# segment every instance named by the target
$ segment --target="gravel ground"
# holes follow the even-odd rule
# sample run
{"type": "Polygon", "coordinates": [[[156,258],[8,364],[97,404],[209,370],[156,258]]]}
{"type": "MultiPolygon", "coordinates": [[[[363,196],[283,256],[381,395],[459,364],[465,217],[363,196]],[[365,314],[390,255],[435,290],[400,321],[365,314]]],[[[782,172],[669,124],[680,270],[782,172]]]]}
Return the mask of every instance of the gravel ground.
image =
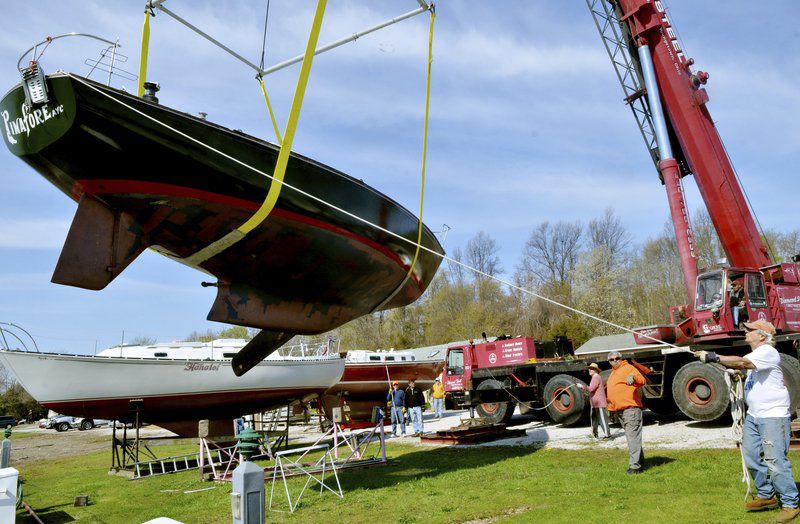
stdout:
{"type": "MultiPolygon", "coordinates": [[[[518,446],[533,445],[564,449],[609,448],[627,448],[624,433],[619,426],[611,425],[611,439],[606,441],[598,440],[592,437],[589,426],[565,427],[540,421],[528,416],[522,416],[517,413],[508,424],[508,428],[525,429],[527,435],[478,444],[478,446],[518,446]]],[[[660,419],[648,411],[644,415],[643,441],[645,448],[686,449],[709,448],[735,448],[728,423],[704,423],[683,419],[660,419]]],[[[468,417],[468,411],[448,411],[441,420],[432,420],[432,414],[425,414],[424,430],[426,433],[451,428],[460,424],[460,419],[468,417]]],[[[397,439],[404,442],[417,443],[422,446],[438,446],[433,443],[420,443],[418,438],[407,437],[397,439]]]]}
{"type": "MultiPolygon", "coordinates": [[[[79,455],[83,455],[100,451],[108,451],[110,463],[112,428],[96,428],[85,431],[80,431],[75,429],[64,432],[60,432],[50,429],[41,429],[33,425],[21,425],[14,428],[12,435],[12,463],[22,465],[28,462],[79,455]]],[[[149,426],[140,429],[140,435],[149,438],[171,435],[169,431],[153,426],[149,426]]],[[[117,430],[120,436],[121,430],[117,430]]]]}
{"type": "MultiPolygon", "coordinates": [[[[72,430],[62,433],[51,430],[40,429],[33,425],[23,425],[15,428],[12,437],[12,460],[21,465],[27,462],[87,454],[111,449],[111,428],[97,428],[87,431],[72,430]]],[[[509,427],[525,429],[527,435],[482,443],[477,446],[523,446],[532,445],[564,449],[613,448],[626,448],[624,434],[619,426],[612,426],[612,438],[607,441],[593,439],[588,426],[562,427],[517,414],[509,423],[509,427]]],[[[645,426],[643,430],[643,440],[646,448],[688,449],[703,448],[734,448],[730,428],[727,424],[696,422],[684,419],[660,420],[649,412],[645,412],[645,426]]],[[[448,411],[441,420],[434,420],[431,413],[425,413],[424,429],[426,433],[458,426],[462,418],[468,417],[468,411],[448,411]]],[[[294,442],[312,442],[321,436],[318,426],[310,424],[292,426],[289,439],[294,442]]],[[[151,438],[170,436],[170,432],[155,426],[148,426],[140,430],[141,438],[151,438]]],[[[422,443],[419,438],[408,436],[388,439],[389,444],[397,442],[425,447],[443,445],[435,443],[422,443]]],[[[413,431],[408,424],[407,433],[413,431]]],[[[152,446],[160,441],[148,442],[152,446]]]]}

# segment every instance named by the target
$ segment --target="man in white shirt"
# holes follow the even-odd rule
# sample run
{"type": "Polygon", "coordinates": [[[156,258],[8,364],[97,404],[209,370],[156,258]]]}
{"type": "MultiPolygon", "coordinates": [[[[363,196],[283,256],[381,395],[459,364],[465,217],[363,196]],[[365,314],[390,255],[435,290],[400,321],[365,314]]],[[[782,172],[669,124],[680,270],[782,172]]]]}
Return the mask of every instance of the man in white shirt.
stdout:
{"type": "Polygon", "coordinates": [[[747,331],[746,339],[752,351],[743,357],[718,355],[712,352],[700,351],[694,353],[704,362],[717,362],[728,368],[747,370],[747,378],[745,384],[745,398],[748,408],[744,426],[742,447],[746,463],[757,489],[757,498],[744,504],[746,511],[758,511],[783,506],[777,522],[788,522],[800,515],[798,490],[792,475],[791,464],[787,456],[790,437],[790,399],[780,365],[780,355],[773,345],[773,337],[776,331],[773,325],[764,319],[744,324],[747,331]]]}

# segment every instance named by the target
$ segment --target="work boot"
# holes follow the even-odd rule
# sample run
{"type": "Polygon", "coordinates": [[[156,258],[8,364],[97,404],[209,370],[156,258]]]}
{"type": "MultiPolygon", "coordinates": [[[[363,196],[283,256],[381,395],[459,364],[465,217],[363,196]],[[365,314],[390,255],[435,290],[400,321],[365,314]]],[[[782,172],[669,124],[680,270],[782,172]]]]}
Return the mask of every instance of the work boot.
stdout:
{"type": "Polygon", "coordinates": [[[642,473],[642,469],[640,468],[629,468],[626,472],[626,474],[630,475],[634,475],[642,473]]]}
{"type": "Polygon", "coordinates": [[[745,505],[745,510],[749,512],[760,511],[770,509],[775,509],[779,507],[779,500],[774,496],[768,499],[757,497],[752,500],[748,501],[745,505]]]}
{"type": "Polygon", "coordinates": [[[777,522],[788,522],[793,520],[800,515],[800,508],[793,508],[783,507],[778,515],[776,519],[777,522]]]}

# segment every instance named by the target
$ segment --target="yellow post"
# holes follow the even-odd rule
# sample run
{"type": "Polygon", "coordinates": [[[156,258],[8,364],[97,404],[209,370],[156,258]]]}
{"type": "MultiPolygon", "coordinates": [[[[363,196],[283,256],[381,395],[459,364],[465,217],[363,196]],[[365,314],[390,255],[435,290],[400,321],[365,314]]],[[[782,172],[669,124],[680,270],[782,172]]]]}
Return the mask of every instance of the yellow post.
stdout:
{"type": "Polygon", "coordinates": [[[327,0],[318,0],[317,6],[309,38],[305,52],[287,123],[269,191],[265,200],[257,212],[246,222],[236,229],[242,233],[247,234],[260,224],[270,213],[274,207],[281,191],[294,137],[316,47],[327,0]]]}
{"type": "Polygon", "coordinates": [[[145,18],[143,23],[139,70],[137,96],[141,98],[144,93],[144,84],[146,79],[148,54],[150,31],[149,21],[150,15],[146,9],[145,14],[145,18]]]}

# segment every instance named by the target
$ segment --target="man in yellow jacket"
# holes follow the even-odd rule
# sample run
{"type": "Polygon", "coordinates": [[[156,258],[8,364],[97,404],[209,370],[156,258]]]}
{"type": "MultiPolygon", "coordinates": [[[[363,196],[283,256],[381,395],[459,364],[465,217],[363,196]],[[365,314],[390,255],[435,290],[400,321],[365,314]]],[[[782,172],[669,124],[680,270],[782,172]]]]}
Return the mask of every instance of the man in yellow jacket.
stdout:
{"type": "Polygon", "coordinates": [[[646,381],[641,372],[634,366],[627,361],[622,359],[619,352],[613,351],[608,354],[608,361],[613,369],[607,381],[607,398],[609,411],[620,413],[629,451],[629,468],[626,474],[637,474],[643,472],[644,456],[642,446],[642,416],[643,406],[638,389],[645,385],[646,381]]]}
{"type": "Polygon", "coordinates": [[[440,378],[436,377],[432,390],[433,405],[434,413],[434,417],[440,420],[443,415],[445,393],[440,378]]]}

